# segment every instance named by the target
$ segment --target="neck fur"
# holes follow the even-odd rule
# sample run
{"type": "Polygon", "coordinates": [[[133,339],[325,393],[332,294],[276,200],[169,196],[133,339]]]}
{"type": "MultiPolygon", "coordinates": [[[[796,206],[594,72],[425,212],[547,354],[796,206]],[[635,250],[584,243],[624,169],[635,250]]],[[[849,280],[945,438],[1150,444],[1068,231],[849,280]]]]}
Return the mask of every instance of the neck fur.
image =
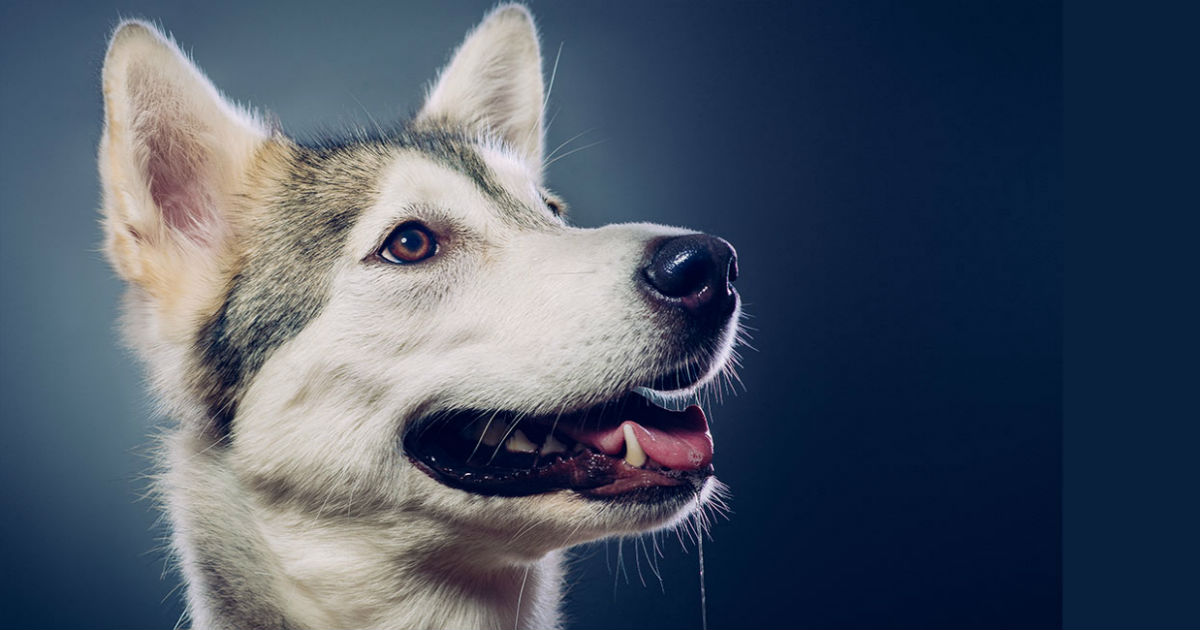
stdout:
{"type": "Polygon", "coordinates": [[[424,518],[402,514],[368,520],[320,516],[267,505],[237,480],[226,463],[225,451],[178,434],[165,443],[168,466],[159,482],[173,525],[173,544],[188,586],[188,609],[195,628],[416,627],[467,628],[558,628],[561,556],[557,551],[532,560],[502,555],[497,549],[424,518]]]}

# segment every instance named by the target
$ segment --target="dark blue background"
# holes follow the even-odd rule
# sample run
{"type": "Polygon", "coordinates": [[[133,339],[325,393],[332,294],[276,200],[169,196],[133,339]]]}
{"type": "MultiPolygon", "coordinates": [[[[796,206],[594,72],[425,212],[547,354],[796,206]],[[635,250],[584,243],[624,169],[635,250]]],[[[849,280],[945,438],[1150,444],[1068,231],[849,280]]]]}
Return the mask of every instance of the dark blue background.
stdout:
{"type": "MultiPolygon", "coordinates": [[[[705,548],[710,627],[1050,627],[1060,624],[1060,449],[1062,229],[1060,7],[1043,2],[899,6],[887,3],[534,3],[549,64],[563,44],[551,105],[550,148],[584,131],[565,150],[603,141],[551,165],[548,178],[583,226],[638,219],[686,225],[723,235],[739,248],[744,295],[757,351],[745,351],[744,393],[712,409],[719,476],[734,488],[732,520],[717,523],[705,548]]],[[[153,505],[136,499],[154,426],[133,359],[121,350],[113,333],[119,285],[100,257],[94,158],[101,122],[98,76],[107,33],[120,15],[159,18],[229,96],[267,108],[295,133],[400,116],[420,105],[421,87],[490,4],[324,2],[222,6],[209,3],[6,3],[0,9],[3,93],[0,191],[4,428],[0,459],[0,626],[169,627],[181,611],[174,575],[164,577],[153,505]]],[[[626,572],[614,571],[616,544],[592,546],[579,552],[566,605],[574,627],[693,627],[700,623],[696,552],[667,541],[661,590],[642,562],[643,588],[625,542],[626,572]]]]}
{"type": "Polygon", "coordinates": [[[1195,501],[1200,473],[1200,400],[1195,393],[1200,379],[1200,303],[1195,272],[1200,268],[1196,146],[1200,145],[1200,93],[1195,82],[1179,79],[1193,75],[1200,50],[1194,27],[1200,20],[1200,4],[1158,3],[1132,10],[1128,3],[1067,2],[1064,66],[1068,110],[1064,132],[1069,238],[1063,253],[1067,272],[1064,295],[1064,624],[1070,628],[1200,629],[1200,502],[1195,501]]]}

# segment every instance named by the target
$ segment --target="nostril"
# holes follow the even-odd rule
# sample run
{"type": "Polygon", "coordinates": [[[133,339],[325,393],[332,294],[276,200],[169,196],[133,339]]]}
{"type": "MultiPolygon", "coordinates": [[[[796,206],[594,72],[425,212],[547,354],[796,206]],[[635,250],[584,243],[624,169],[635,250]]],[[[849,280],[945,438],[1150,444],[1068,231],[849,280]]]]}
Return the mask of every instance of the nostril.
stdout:
{"type": "Polygon", "coordinates": [[[662,259],[658,275],[663,292],[672,297],[681,297],[702,291],[708,281],[710,274],[708,267],[710,262],[701,250],[690,249],[684,249],[662,259]]]}
{"type": "Polygon", "coordinates": [[[662,243],[652,257],[645,271],[645,275],[652,286],[662,295],[672,298],[681,298],[703,293],[712,283],[712,279],[717,266],[711,251],[702,239],[703,235],[690,235],[668,239],[662,243]]]}
{"type": "Polygon", "coordinates": [[[651,256],[644,273],[649,284],[660,296],[683,299],[688,308],[701,306],[718,297],[723,298],[732,294],[731,284],[738,276],[736,252],[726,241],[706,234],[690,234],[662,240],[651,256]]]}

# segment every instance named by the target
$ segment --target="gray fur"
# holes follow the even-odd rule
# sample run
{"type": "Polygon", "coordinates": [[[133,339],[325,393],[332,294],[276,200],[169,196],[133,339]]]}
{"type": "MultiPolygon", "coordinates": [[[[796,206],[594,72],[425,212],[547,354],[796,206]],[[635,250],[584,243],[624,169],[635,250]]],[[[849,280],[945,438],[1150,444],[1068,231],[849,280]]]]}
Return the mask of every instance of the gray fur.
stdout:
{"type": "MultiPolygon", "coordinates": [[[[654,240],[686,231],[641,223],[586,230],[566,226],[541,181],[542,142],[540,54],[531,18],[521,6],[501,6],[467,38],[415,121],[385,133],[298,144],[227,103],[171,41],[150,25],[130,21],[116,32],[104,67],[106,123],[100,161],[109,259],[128,282],[126,332],[146,362],[155,393],[176,423],[164,439],[158,492],[170,516],[175,554],[187,583],[188,611],[196,628],[402,627],[557,627],[562,548],[590,540],[672,526],[719,490],[714,479],[698,481],[695,495],[656,504],[590,500],[568,490],[518,497],[487,496],[455,490],[426,475],[404,456],[402,435],[432,414],[453,409],[506,409],[533,414],[577,409],[610,401],[679,363],[680,318],[655,311],[637,284],[638,272],[654,240]],[[372,251],[400,220],[436,222],[450,245],[425,265],[384,264],[372,251]]],[[[729,360],[737,315],[702,349],[712,378],[729,360]]]]}
{"type": "Polygon", "coordinates": [[[185,458],[173,457],[174,468],[164,473],[159,482],[161,492],[174,498],[171,508],[174,546],[183,563],[190,567],[188,607],[194,626],[225,630],[250,629],[295,628],[276,601],[276,586],[270,577],[280,570],[265,551],[267,545],[258,533],[243,526],[251,520],[248,509],[238,498],[241,494],[236,481],[231,478],[224,449],[216,449],[187,435],[177,435],[163,447],[186,454],[185,458]],[[206,479],[204,484],[189,483],[187,479],[206,479]]]}
{"type": "Polygon", "coordinates": [[[319,140],[309,145],[291,145],[288,179],[276,183],[264,197],[273,212],[245,235],[251,241],[243,267],[233,278],[224,303],[198,333],[195,346],[198,360],[200,396],[207,401],[214,436],[225,438],[236,415],[238,394],[273,350],[289,340],[320,312],[328,291],[327,269],[342,253],[347,233],[364,208],[373,202],[379,172],[400,149],[414,149],[468,177],[495,202],[500,214],[517,227],[532,228],[545,227],[545,220],[517,201],[497,182],[471,143],[455,130],[426,128],[418,130],[405,127],[385,136],[319,140]]]}
{"type": "Polygon", "coordinates": [[[373,203],[373,188],[379,171],[388,158],[385,147],[374,144],[323,149],[295,148],[289,157],[289,178],[276,184],[264,197],[273,211],[246,234],[248,255],[234,277],[222,306],[200,330],[195,345],[200,370],[208,376],[201,379],[202,396],[206,401],[218,435],[225,436],[237,411],[237,396],[272,351],[291,338],[319,313],[328,291],[327,269],[343,250],[346,234],[367,203],[373,203]]]}

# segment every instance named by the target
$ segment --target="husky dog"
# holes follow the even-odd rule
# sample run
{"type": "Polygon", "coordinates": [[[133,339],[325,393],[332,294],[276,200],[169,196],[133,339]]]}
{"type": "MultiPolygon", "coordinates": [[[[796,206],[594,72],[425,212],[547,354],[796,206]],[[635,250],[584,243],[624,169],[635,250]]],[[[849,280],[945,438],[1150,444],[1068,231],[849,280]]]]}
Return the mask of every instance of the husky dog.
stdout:
{"type": "Polygon", "coordinates": [[[645,223],[579,230],[564,222],[565,204],[543,185],[543,81],[537,33],[525,7],[498,7],[468,37],[439,76],[414,120],[388,131],[302,144],[224,98],[174,43],[149,23],[127,20],[114,32],[103,69],[105,128],[99,152],[107,256],[127,285],[126,336],[144,361],[155,395],[174,422],[164,439],[158,488],[172,525],[172,543],[187,584],[188,613],[200,628],[556,628],[562,549],[583,542],[671,527],[714,498],[713,445],[704,413],[695,405],[673,411],[654,403],[688,398],[729,366],[740,312],[735,251],[721,238],[645,223]]]}

